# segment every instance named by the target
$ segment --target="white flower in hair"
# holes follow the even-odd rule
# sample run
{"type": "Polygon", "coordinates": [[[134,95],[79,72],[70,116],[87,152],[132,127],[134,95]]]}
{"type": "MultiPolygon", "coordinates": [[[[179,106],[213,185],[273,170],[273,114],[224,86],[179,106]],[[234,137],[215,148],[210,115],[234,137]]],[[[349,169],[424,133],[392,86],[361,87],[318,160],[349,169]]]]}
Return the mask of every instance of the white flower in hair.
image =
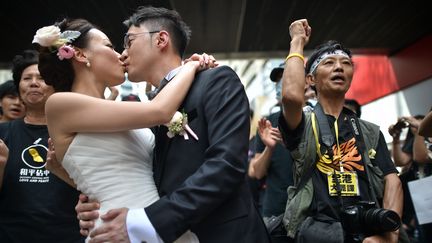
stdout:
{"type": "Polygon", "coordinates": [[[73,48],[70,44],[82,34],[78,31],[67,30],[61,33],[59,26],[52,25],[41,28],[37,31],[32,43],[37,43],[42,46],[47,48],[53,53],[57,52],[57,56],[58,56],[60,60],[69,59],[73,57],[75,52],[73,48]]]}
{"type": "Polygon", "coordinates": [[[53,45],[59,40],[60,36],[60,28],[56,26],[52,25],[48,26],[38,29],[34,38],[32,42],[33,43],[37,43],[42,46],[47,47],[49,47],[53,45]]]}

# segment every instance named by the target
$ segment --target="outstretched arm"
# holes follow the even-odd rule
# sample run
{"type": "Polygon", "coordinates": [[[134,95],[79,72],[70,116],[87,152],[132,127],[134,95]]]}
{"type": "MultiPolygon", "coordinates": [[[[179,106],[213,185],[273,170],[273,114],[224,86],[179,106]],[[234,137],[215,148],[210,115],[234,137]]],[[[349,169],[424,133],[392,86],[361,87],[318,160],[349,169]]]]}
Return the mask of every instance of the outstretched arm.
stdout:
{"type": "Polygon", "coordinates": [[[78,132],[110,132],[123,131],[140,128],[153,126],[169,122],[172,116],[177,110],[187,93],[193,81],[196,72],[208,66],[198,61],[190,61],[183,66],[181,70],[151,102],[119,102],[92,97],[85,95],[71,92],[57,93],[51,95],[46,104],[46,111],[48,127],[50,136],[53,140],[56,148],[56,157],[60,162],[69,144],[67,142],[69,137],[78,132]]]}
{"type": "Polygon", "coordinates": [[[302,117],[302,109],[304,102],[304,90],[306,82],[305,77],[304,61],[302,57],[303,55],[304,46],[308,43],[311,32],[311,28],[306,19],[302,19],[293,22],[290,26],[290,33],[291,37],[290,50],[286,62],[282,79],[282,94],[283,114],[289,129],[293,130],[300,124],[302,117]]]}
{"type": "MultiPolygon", "coordinates": [[[[56,134],[57,129],[66,134],[80,132],[108,132],[121,131],[145,127],[150,127],[168,122],[180,105],[187,93],[197,71],[201,70],[202,67],[199,61],[192,61],[185,64],[180,71],[152,101],[148,102],[118,102],[96,98],[76,93],[54,93],[48,100],[46,104],[46,110],[48,126],[56,134]]],[[[52,137],[56,143],[56,137],[52,136],[52,137]]]]}
{"type": "Polygon", "coordinates": [[[419,129],[419,131],[418,131],[421,136],[428,137],[432,137],[432,111],[430,111],[425,117],[420,124],[419,129]]]}
{"type": "Polygon", "coordinates": [[[429,157],[429,152],[427,147],[425,143],[425,137],[422,136],[417,133],[416,133],[414,138],[413,149],[413,160],[420,164],[429,163],[431,163],[432,162],[432,158],[429,157]]]}
{"type": "Polygon", "coordinates": [[[432,161],[428,154],[428,149],[425,143],[425,137],[419,135],[419,125],[421,124],[422,120],[423,119],[417,119],[414,117],[404,117],[404,119],[408,122],[410,127],[409,128],[414,135],[412,158],[415,162],[422,164],[427,163],[431,163],[432,161]]]}

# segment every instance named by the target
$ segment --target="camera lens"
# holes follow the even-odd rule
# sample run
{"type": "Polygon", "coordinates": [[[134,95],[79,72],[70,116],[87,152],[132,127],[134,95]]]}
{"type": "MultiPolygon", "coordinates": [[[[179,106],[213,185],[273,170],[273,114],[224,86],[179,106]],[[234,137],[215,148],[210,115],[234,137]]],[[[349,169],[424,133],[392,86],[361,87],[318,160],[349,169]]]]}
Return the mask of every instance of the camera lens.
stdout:
{"type": "Polygon", "coordinates": [[[391,210],[388,210],[380,208],[374,208],[367,210],[364,214],[364,223],[367,224],[370,229],[375,232],[385,232],[394,231],[398,229],[399,229],[400,225],[401,225],[399,215],[395,212],[391,210]]]}

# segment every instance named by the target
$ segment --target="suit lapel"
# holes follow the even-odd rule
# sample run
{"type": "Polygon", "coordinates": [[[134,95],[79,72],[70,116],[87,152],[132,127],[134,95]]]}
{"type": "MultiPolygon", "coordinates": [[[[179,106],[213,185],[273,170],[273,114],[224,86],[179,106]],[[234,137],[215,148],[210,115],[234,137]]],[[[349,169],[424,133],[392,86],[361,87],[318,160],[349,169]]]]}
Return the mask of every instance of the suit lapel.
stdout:
{"type": "MultiPolygon", "coordinates": [[[[161,125],[155,128],[155,132],[156,144],[155,148],[153,164],[154,178],[159,194],[161,194],[161,184],[164,174],[168,152],[171,146],[173,138],[170,139],[167,135],[168,130],[166,126],[161,125]]],[[[150,95],[152,100],[164,87],[169,81],[165,78],[161,80],[159,88],[155,90],[156,91],[150,95]]],[[[174,77],[180,69],[175,69],[173,73],[169,72],[170,80],[174,77]]],[[[195,113],[193,118],[197,117],[195,113]]]]}
{"type": "Polygon", "coordinates": [[[158,127],[156,134],[156,149],[154,154],[155,158],[153,167],[155,175],[154,174],[155,182],[159,192],[161,191],[161,182],[163,178],[166,164],[167,163],[167,159],[168,152],[171,146],[173,138],[171,139],[167,136],[167,132],[168,130],[164,125],[163,127],[162,125],[158,127]]]}
{"type": "MultiPolygon", "coordinates": [[[[153,176],[159,192],[160,190],[160,183],[162,178],[163,170],[165,166],[165,160],[166,156],[165,149],[168,138],[166,135],[166,127],[162,125],[157,126],[153,129],[155,136],[155,147],[153,155],[154,156],[153,161],[153,170],[154,174],[153,176]]],[[[147,94],[149,100],[152,100],[164,87],[168,82],[167,78],[163,78],[160,82],[160,86],[156,89],[152,91],[147,94]]]]}

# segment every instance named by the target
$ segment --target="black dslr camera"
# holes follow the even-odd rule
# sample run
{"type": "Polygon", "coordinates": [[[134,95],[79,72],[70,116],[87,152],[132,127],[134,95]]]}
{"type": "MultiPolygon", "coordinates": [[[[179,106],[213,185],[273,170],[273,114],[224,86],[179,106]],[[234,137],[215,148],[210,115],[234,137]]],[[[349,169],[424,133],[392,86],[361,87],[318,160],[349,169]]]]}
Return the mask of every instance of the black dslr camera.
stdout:
{"type": "Polygon", "coordinates": [[[383,233],[397,230],[401,225],[401,221],[399,215],[394,211],[376,207],[374,202],[361,201],[351,206],[343,207],[341,214],[341,219],[347,238],[348,242],[362,242],[364,238],[369,236],[383,233]]]}
{"type": "Polygon", "coordinates": [[[402,119],[400,120],[394,125],[393,129],[397,130],[401,130],[401,129],[409,127],[410,124],[406,121],[406,120],[402,119]]]}
{"type": "Polygon", "coordinates": [[[404,119],[400,119],[398,122],[391,127],[390,127],[388,131],[391,136],[393,136],[400,133],[402,129],[407,128],[410,126],[409,122],[408,122],[404,119]]]}

